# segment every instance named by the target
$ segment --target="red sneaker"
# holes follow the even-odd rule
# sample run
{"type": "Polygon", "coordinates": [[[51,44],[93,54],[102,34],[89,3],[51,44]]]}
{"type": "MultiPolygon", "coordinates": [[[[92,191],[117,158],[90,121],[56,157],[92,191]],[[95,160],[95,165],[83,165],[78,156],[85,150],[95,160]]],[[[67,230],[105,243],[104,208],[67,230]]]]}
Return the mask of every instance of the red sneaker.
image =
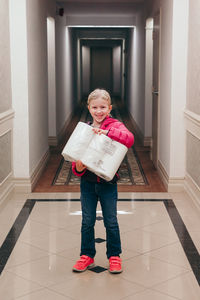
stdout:
{"type": "Polygon", "coordinates": [[[120,257],[116,256],[111,256],[109,259],[109,272],[112,273],[120,273],[122,272],[121,259],[120,257]]]}
{"type": "Polygon", "coordinates": [[[76,263],[73,267],[72,270],[78,272],[82,272],[91,267],[94,266],[94,259],[86,255],[82,255],[79,260],[78,259],[76,263]]]}

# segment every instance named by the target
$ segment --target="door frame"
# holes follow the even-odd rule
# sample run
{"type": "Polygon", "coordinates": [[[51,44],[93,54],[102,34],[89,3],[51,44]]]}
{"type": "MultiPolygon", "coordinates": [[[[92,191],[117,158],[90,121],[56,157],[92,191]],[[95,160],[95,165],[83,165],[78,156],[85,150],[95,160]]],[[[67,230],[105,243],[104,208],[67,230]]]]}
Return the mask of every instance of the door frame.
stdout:
{"type": "MultiPolygon", "coordinates": [[[[154,14],[153,19],[157,18],[158,16],[159,20],[159,33],[158,52],[158,68],[157,89],[155,90],[153,78],[152,79],[152,134],[151,153],[151,158],[156,169],[158,169],[159,148],[159,144],[160,124],[160,68],[161,44],[161,10],[154,14]],[[157,142],[156,140],[156,145],[154,145],[153,144],[153,130],[154,130],[153,126],[153,122],[155,115],[153,114],[154,110],[153,107],[155,100],[154,102],[154,97],[157,97],[157,112],[156,119],[157,117],[157,122],[156,133],[155,131],[157,142]],[[154,146],[156,147],[156,152],[152,149],[154,149],[154,146]]],[[[153,30],[153,35],[154,33],[154,28],[153,30]]],[[[155,22],[154,25],[155,27],[155,22]]]]}

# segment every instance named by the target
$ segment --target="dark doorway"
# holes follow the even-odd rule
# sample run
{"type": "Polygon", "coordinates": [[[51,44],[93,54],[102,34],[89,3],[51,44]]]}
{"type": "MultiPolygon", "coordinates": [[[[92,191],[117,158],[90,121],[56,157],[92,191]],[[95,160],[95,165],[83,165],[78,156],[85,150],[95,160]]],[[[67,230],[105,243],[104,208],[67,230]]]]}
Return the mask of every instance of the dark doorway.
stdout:
{"type": "Polygon", "coordinates": [[[112,94],[112,48],[110,47],[91,47],[91,83],[90,81],[91,90],[93,90],[98,87],[100,87],[104,88],[112,94]]]}

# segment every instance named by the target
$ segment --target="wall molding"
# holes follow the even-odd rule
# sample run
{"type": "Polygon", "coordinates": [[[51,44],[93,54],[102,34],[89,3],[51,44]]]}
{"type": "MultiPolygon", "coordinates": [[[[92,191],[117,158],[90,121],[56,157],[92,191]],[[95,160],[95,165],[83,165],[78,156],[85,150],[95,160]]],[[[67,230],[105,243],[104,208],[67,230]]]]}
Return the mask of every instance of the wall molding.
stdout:
{"type": "Polygon", "coordinates": [[[197,114],[187,109],[185,109],[184,112],[186,124],[186,130],[188,131],[197,138],[200,139],[200,115],[197,114]]]}
{"type": "Polygon", "coordinates": [[[42,174],[42,173],[48,162],[50,155],[49,149],[48,149],[43,156],[39,162],[37,166],[33,172],[31,176],[31,190],[33,190],[37,182],[42,174]]]}
{"type": "Polygon", "coordinates": [[[139,138],[139,139],[143,146],[151,147],[152,139],[152,137],[144,137],[144,136],[138,125],[134,119],[130,112],[128,112],[129,116],[130,119],[132,124],[133,124],[133,127],[136,133],[139,138]]]}
{"type": "Polygon", "coordinates": [[[9,196],[12,191],[13,191],[14,187],[14,185],[12,179],[12,173],[11,173],[3,180],[5,181],[1,182],[0,187],[0,204],[6,200],[9,196]]]}
{"type": "Polygon", "coordinates": [[[48,142],[49,146],[57,146],[62,139],[63,139],[66,134],[67,127],[68,127],[73,117],[74,113],[75,112],[71,112],[69,116],[65,122],[64,125],[60,131],[57,136],[49,136],[48,138],[48,142]]]}
{"type": "Polygon", "coordinates": [[[9,110],[8,110],[2,113],[0,113],[0,136],[1,136],[7,133],[7,132],[12,130],[13,129],[13,125],[14,111],[15,110],[11,109],[9,110]]]}
{"type": "MultiPolygon", "coordinates": [[[[7,111],[0,113],[0,137],[10,132],[12,137],[13,126],[14,110],[12,109],[7,110],[7,111]]],[[[12,169],[11,171],[3,180],[0,184],[0,203],[2,203],[10,194],[13,190],[14,186],[12,179],[12,169]]],[[[12,164],[12,139],[11,141],[11,166],[12,164]]]]}
{"type": "Polygon", "coordinates": [[[11,120],[14,116],[14,110],[12,109],[10,109],[2,113],[0,113],[0,124],[1,124],[9,120],[10,118],[11,120]]]}
{"type": "Polygon", "coordinates": [[[152,143],[152,137],[144,137],[143,140],[143,146],[147,147],[151,147],[152,143]]]}
{"type": "Polygon", "coordinates": [[[162,180],[165,187],[168,192],[180,192],[184,191],[184,186],[185,178],[183,177],[169,177],[169,176],[163,165],[159,159],[158,161],[158,172],[162,180]]]}
{"type": "Polygon", "coordinates": [[[23,177],[19,178],[15,177],[13,178],[14,190],[14,191],[18,193],[30,193],[32,191],[31,184],[31,179],[29,178],[21,178],[23,177]]]}
{"type": "Polygon", "coordinates": [[[186,173],[185,184],[184,183],[185,191],[192,199],[197,208],[200,209],[200,188],[188,173],[186,173]]]}
{"type": "Polygon", "coordinates": [[[50,146],[54,146],[54,147],[58,145],[58,138],[55,136],[49,136],[48,139],[48,145],[50,146]]]}
{"type": "Polygon", "coordinates": [[[43,156],[39,162],[37,166],[30,177],[22,178],[13,177],[13,181],[15,192],[22,193],[28,193],[32,192],[43,171],[46,166],[49,159],[50,154],[48,149],[43,156]]]}

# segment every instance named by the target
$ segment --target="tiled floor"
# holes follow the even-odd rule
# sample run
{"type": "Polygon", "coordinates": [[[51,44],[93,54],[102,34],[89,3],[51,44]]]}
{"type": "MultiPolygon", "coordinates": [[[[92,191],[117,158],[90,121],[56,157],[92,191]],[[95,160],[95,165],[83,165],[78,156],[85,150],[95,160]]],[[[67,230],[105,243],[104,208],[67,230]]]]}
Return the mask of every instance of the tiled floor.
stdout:
{"type": "Polygon", "coordinates": [[[72,266],[79,256],[81,212],[79,198],[79,193],[34,193],[29,195],[21,194],[14,194],[0,205],[0,241],[1,245],[0,254],[0,295],[3,295],[3,300],[13,299],[26,300],[68,300],[98,299],[113,300],[171,300],[175,299],[192,300],[200,300],[200,260],[199,256],[200,246],[200,213],[196,208],[191,199],[184,193],[119,193],[118,212],[118,218],[120,227],[123,252],[122,256],[124,272],[114,276],[107,271],[108,263],[105,253],[105,232],[101,215],[101,209],[98,205],[96,227],[96,245],[97,253],[95,260],[97,268],[92,269],[80,274],[72,272],[72,266]]]}

